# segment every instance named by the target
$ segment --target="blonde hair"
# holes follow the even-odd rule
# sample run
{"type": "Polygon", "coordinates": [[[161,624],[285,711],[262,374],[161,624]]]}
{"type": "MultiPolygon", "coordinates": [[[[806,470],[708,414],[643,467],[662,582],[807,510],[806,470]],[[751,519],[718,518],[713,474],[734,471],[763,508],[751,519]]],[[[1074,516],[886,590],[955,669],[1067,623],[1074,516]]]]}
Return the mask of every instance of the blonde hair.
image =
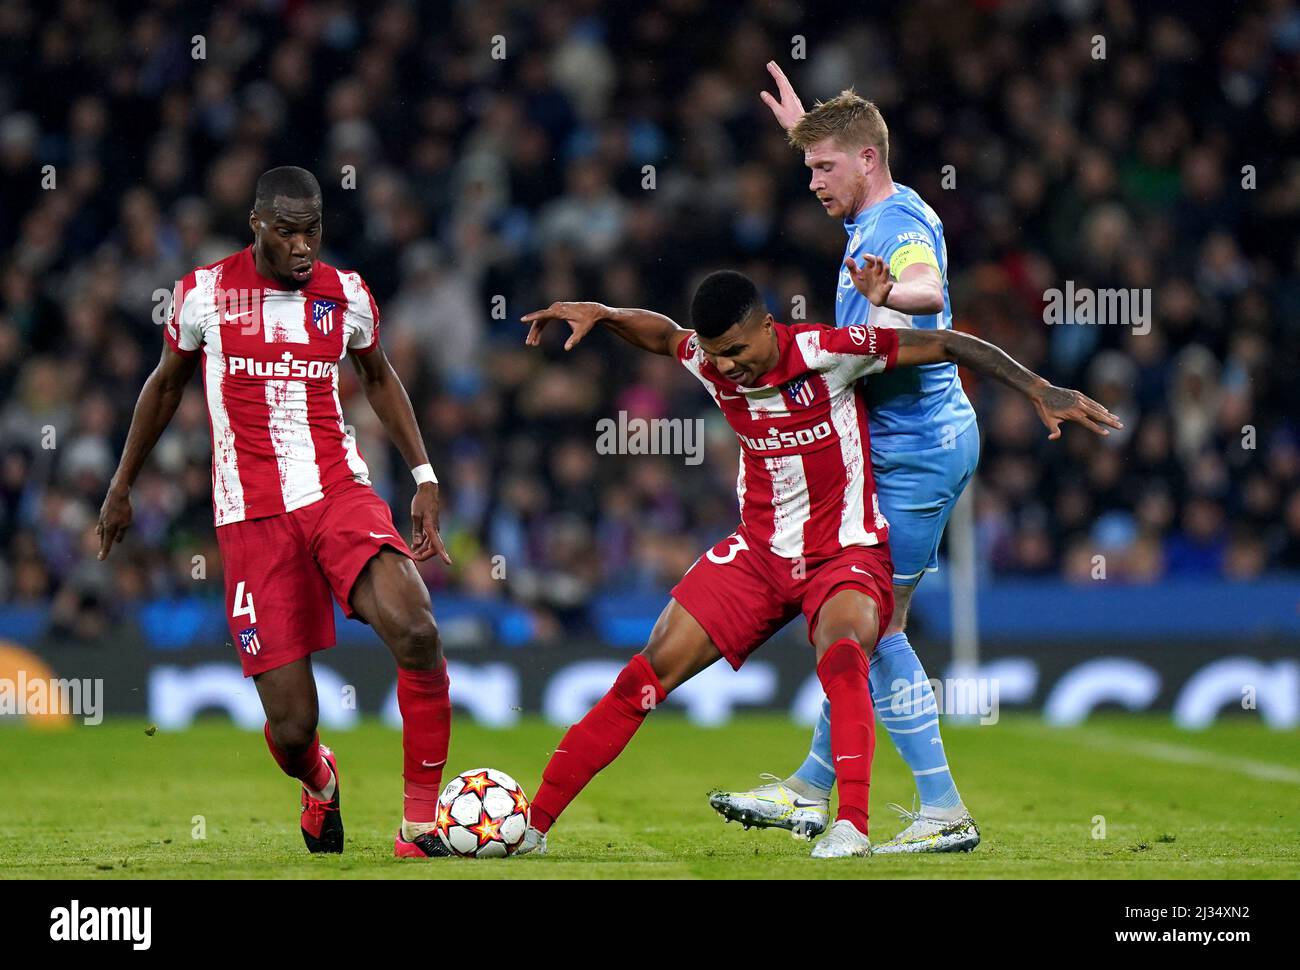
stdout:
{"type": "Polygon", "coordinates": [[[827,138],[832,138],[838,147],[850,150],[857,150],[868,145],[877,148],[882,162],[888,166],[889,136],[887,125],[875,104],[859,96],[851,88],[826,101],[817,102],[811,110],[806,112],[788,132],[788,139],[791,145],[805,151],[827,138]]]}

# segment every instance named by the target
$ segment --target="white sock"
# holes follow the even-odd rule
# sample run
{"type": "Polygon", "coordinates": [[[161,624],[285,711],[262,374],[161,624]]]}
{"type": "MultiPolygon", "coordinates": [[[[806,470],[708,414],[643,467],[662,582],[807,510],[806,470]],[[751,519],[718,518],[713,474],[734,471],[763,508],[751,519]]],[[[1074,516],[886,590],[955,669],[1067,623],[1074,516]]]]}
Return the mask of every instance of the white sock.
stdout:
{"type": "Polygon", "coordinates": [[[829,799],[831,791],[821,789],[798,777],[792,776],[784,780],[783,784],[805,799],[829,799]]]}
{"type": "Polygon", "coordinates": [[[309,795],[314,799],[326,801],[332,800],[337,789],[337,783],[333,772],[331,769],[330,778],[325,788],[319,791],[308,790],[309,795]]]}
{"type": "Polygon", "coordinates": [[[436,822],[411,822],[403,818],[401,826],[401,835],[404,841],[412,841],[419,835],[432,831],[436,828],[436,822]]]}
{"type": "Polygon", "coordinates": [[[955,806],[944,808],[937,808],[922,804],[920,812],[925,818],[946,822],[954,822],[961,818],[967,812],[963,803],[959,801],[955,806]]]}

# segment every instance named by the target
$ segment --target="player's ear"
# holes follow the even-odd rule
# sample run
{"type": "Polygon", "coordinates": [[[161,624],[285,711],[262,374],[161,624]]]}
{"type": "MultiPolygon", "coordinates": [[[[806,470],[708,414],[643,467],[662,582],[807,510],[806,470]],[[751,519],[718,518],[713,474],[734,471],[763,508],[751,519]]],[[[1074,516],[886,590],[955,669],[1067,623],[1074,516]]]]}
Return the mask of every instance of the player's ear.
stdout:
{"type": "Polygon", "coordinates": [[[257,236],[259,220],[255,209],[250,210],[249,219],[249,225],[251,230],[255,237],[257,236]]]}

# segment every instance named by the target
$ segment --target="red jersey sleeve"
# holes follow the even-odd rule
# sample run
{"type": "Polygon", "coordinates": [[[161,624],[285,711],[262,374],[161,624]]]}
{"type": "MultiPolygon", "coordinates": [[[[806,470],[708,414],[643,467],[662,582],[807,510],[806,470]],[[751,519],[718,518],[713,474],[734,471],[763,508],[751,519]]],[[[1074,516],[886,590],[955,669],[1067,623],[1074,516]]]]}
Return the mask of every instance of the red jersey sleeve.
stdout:
{"type": "Polygon", "coordinates": [[[699,342],[695,333],[691,330],[683,339],[679,340],[676,350],[676,355],[678,362],[684,365],[690,360],[694,358],[698,349],[699,342]]]}
{"type": "Polygon", "coordinates": [[[356,354],[366,354],[375,350],[379,345],[379,315],[376,303],[367,285],[358,273],[340,273],[341,278],[348,301],[347,317],[351,332],[348,336],[347,349],[356,354]]]}
{"type": "Polygon", "coordinates": [[[196,281],[195,274],[191,273],[176,284],[172,294],[163,329],[165,341],[178,354],[188,357],[197,354],[203,342],[195,291],[196,281]]]}
{"type": "Polygon", "coordinates": [[[823,354],[838,358],[850,358],[845,361],[835,361],[860,372],[860,376],[890,370],[896,366],[899,346],[898,332],[894,329],[864,325],[853,325],[848,327],[828,328],[821,332],[820,347],[823,354]]]}

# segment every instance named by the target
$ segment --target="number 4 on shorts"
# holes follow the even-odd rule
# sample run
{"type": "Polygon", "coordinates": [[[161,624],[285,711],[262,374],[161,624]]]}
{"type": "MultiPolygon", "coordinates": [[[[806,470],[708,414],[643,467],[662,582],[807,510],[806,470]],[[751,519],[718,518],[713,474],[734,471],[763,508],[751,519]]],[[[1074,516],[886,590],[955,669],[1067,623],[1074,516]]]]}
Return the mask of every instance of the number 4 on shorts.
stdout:
{"type": "Polygon", "coordinates": [[[231,617],[236,618],[247,615],[251,624],[256,624],[257,620],[251,593],[250,591],[245,598],[245,581],[239,581],[235,592],[234,605],[231,617]]]}

